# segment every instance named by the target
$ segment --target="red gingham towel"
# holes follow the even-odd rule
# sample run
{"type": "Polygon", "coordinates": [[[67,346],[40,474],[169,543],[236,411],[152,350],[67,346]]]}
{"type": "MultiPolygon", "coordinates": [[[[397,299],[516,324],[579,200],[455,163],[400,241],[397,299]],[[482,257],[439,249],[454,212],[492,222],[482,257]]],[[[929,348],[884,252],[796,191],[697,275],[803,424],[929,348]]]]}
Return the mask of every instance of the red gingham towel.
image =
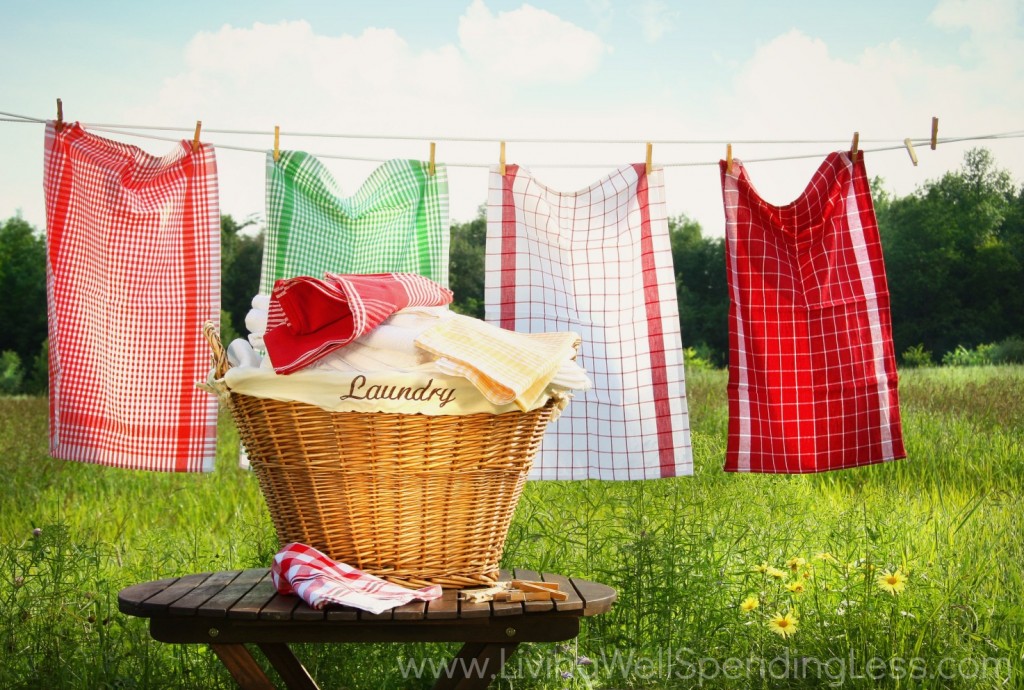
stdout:
{"type": "Polygon", "coordinates": [[[330,603],[350,606],[376,614],[417,599],[427,601],[442,597],[442,588],[438,584],[414,590],[397,585],[339,562],[334,561],[313,547],[294,542],[286,545],[275,555],[271,568],[272,581],[280,594],[287,595],[296,594],[312,608],[321,609],[330,603]]]}
{"type": "Polygon", "coordinates": [[[201,332],[204,321],[219,319],[220,232],[216,165],[213,146],[203,145],[194,153],[190,141],[183,141],[164,157],[153,157],[139,148],[93,136],[76,124],[65,125],[59,133],[51,122],[46,129],[44,172],[47,224],[50,409],[50,452],[53,457],[128,468],[170,471],[212,471],[216,437],[216,399],[194,385],[207,377],[210,354],[201,332]]]}
{"type": "Polygon", "coordinates": [[[543,186],[521,167],[508,164],[504,177],[493,167],[489,186],[485,287],[485,319],[506,329],[529,333],[572,331],[582,336],[578,360],[593,380],[592,390],[577,394],[562,415],[548,429],[530,475],[532,479],[648,479],[693,474],[678,308],[661,169],[646,173],[644,164],[623,166],[585,189],[567,195],[543,186]]]}
{"type": "Polygon", "coordinates": [[[452,301],[453,292],[428,278],[412,273],[391,273],[360,275],[327,273],[323,280],[304,276],[276,281],[271,297],[264,343],[276,373],[289,373],[303,368],[373,330],[394,313],[407,307],[446,305],[452,301]]]}
{"type": "Polygon", "coordinates": [[[837,152],[827,156],[800,198],[780,208],[767,203],[756,192],[741,161],[734,160],[732,175],[721,165],[727,236],[727,272],[731,298],[730,315],[729,436],[725,470],[743,472],[808,473],[851,467],[904,457],[891,330],[889,299],[880,242],[862,154],[854,164],[847,153],[837,152]]]}

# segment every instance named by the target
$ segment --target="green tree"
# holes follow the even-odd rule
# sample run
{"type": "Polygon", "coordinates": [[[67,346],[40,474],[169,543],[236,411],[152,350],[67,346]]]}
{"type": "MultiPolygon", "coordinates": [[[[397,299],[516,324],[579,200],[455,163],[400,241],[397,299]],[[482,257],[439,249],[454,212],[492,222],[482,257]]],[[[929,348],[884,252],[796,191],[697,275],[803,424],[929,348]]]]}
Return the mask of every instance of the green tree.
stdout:
{"type": "Polygon", "coordinates": [[[264,236],[262,231],[256,236],[240,233],[245,228],[254,225],[255,221],[251,219],[239,224],[229,215],[222,215],[221,220],[221,264],[222,268],[221,285],[221,307],[229,317],[231,325],[236,333],[247,333],[245,326],[245,317],[251,307],[252,297],[258,293],[261,271],[264,236]]]}
{"type": "Polygon", "coordinates": [[[452,307],[456,312],[482,319],[484,315],[485,249],[486,241],[486,222],[485,211],[482,207],[476,219],[468,223],[451,225],[449,285],[454,294],[452,307]]]}
{"type": "Polygon", "coordinates": [[[1008,173],[995,167],[991,154],[983,148],[967,151],[962,168],[924,186],[913,194],[876,205],[889,279],[895,350],[900,353],[917,344],[937,353],[953,351],[959,344],[971,349],[980,343],[993,342],[1021,332],[1021,313],[1024,308],[1024,296],[1019,288],[1024,282],[1019,250],[1019,223],[1014,227],[1015,211],[1021,204],[1008,173]]]}
{"type": "Polygon", "coordinates": [[[683,342],[685,347],[694,349],[696,354],[717,366],[726,365],[728,356],[728,317],[729,303],[725,257],[725,243],[723,238],[703,238],[700,224],[684,215],[669,219],[669,228],[676,282],[683,342]]]}
{"type": "Polygon", "coordinates": [[[9,350],[17,354],[21,362],[32,362],[47,336],[46,255],[45,238],[26,221],[16,215],[0,225],[0,294],[3,298],[0,302],[0,351],[9,350]]]}

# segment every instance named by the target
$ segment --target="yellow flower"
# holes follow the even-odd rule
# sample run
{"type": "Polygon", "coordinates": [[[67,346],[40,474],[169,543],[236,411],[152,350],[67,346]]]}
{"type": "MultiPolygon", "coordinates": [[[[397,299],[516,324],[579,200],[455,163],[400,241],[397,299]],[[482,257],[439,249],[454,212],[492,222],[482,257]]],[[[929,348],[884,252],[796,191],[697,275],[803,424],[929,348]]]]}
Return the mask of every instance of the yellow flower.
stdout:
{"type": "Polygon", "coordinates": [[[811,579],[812,577],[812,572],[809,568],[805,570],[804,570],[801,576],[805,579],[811,579]]]}
{"type": "Polygon", "coordinates": [[[814,556],[814,560],[820,560],[838,563],[838,560],[831,554],[827,552],[820,552],[814,556]]]}
{"type": "Polygon", "coordinates": [[[766,561],[754,567],[754,572],[763,573],[767,571],[769,567],[766,561]]]}
{"type": "Polygon", "coordinates": [[[806,559],[799,557],[793,557],[787,561],[786,565],[791,571],[795,572],[801,567],[806,564],[806,559]]]}
{"type": "Polygon", "coordinates": [[[777,612],[768,622],[770,630],[784,638],[796,633],[798,628],[799,620],[792,612],[788,612],[784,615],[777,612]]]}
{"type": "Polygon", "coordinates": [[[799,580],[787,583],[787,588],[791,593],[798,594],[805,592],[805,586],[803,582],[799,580]]]}
{"type": "Polygon", "coordinates": [[[884,571],[877,576],[877,582],[879,587],[883,590],[895,596],[904,590],[907,580],[906,576],[898,569],[894,571],[884,571]]]}
{"type": "Polygon", "coordinates": [[[766,570],[767,575],[777,579],[781,579],[786,575],[785,571],[772,567],[768,567],[766,570]]]}
{"type": "Polygon", "coordinates": [[[749,596],[743,600],[740,605],[740,609],[745,613],[748,613],[759,607],[759,599],[755,596],[749,596]]]}

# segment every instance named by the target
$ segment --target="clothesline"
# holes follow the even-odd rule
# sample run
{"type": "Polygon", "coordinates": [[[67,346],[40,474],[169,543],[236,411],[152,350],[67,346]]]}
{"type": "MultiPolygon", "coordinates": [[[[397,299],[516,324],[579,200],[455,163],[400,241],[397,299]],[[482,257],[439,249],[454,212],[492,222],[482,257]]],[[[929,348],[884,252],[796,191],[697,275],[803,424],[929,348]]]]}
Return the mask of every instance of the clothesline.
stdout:
{"type": "MultiPolygon", "coordinates": [[[[617,145],[746,145],[813,145],[817,144],[848,145],[847,139],[737,139],[731,140],[691,139],[593,139],[571,138],[499,138],[309,132],[283,132],[289,137],[346,139],[355,140],[479,143],[497,144],[501,142],[510,143],[617,145]]],[[[104,123],[83,123],[82,126],[90,130],[159,141],[179,142],[181,137],[168,137],[142,133],[130,130],[180,132],[189,134],[194,130],[190,127],[104,123]]],[[[953,137],[936,137],[936,144],[945,144],[974,141],[1024,138],[1024,130],[953,137]]],[[[861,138],[860,143],[890,144],[886,146],[860,148],[861,152],[870,153],[906,149],[906,140],[861,138]]],[[[822,151],[782,156],[742,157],[743,162],[754,163],[819,158],[823,156],[822,151]]],[[[530,163],[532,168],[604,168],[617,166],[620,162],[612,163],[530,163]]],[[[233,129],[203,128],[203,134],[216,134],[273,137],[274,131],[233,129]]],[[[45,124],[47,119],[0,111],[0,122],[32,124],[45,124]]],[[[380,163],[387,159],[346,154],[311,153],[318,158],[380,163]]],[[[661,168],[719,166],[717,159],[701,161],[656,162],[661,168]]],[[[493,160],[483,163],[445,160],[445,165],[451,168],[472,168],[487,169],[494,165],[493,160]]],[[[264,154],[271,149],[217,143],[215,148],[264,154]]],[[[928,137],[908,139],[913,146],[929,145],[932,140],[928,137]]]]}

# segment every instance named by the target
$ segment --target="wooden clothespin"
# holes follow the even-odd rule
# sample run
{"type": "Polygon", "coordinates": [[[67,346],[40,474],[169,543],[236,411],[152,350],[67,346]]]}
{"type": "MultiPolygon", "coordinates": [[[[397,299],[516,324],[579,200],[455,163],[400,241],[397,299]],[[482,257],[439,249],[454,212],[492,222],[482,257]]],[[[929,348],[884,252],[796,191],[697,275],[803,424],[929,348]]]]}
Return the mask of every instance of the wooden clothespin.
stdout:
{"type": "Polygon", "coordinates": [[[727,166],[726,170],[727,174],[732,174],[733,164],[733,160],[732,143],[728,144],[727,145],[726,160],[727,166]]]}
{"type": "Polygon", "coordinates": [[[274,131],[274,139],[273,158],[275,162],[279,161],[280,155],[279,141],[280,137],[280,127],[275,124],[274,131]]]}
{"type": "Polygon", "coordinates": [[[505,141],[501,141],[500,144],[499,171],[503,177],[506,173],[506,160],[505,145],[505,141]]]}
{"type": "Polygon", "coordinates": [[[195,129],[194,136],[192,143],[192,152],[198,152],[200,144],[200,135],[202,123],[201,120],[197,120],[195,129]]]}
{"type": "Polygon", "coordinates": [[[909,137],[904,139],[904,143],[910,157],[914,166],[918,166],[918,159],[911,139],[909,137]]]}
{"type": "Polygon", "coordinates": [[[652,143],[647,141],[646,146],[646,161],[645,166],[646,174],[650,176],[652,169],[652,143]]]}
{"type": "Polygon", "coordinates": [[[851,159],[854,163],[857,161],[859,153],[859,132],[855,131],[853,137],[850,153],[851,159]]]}
{"type": "Polygon", "coordinates": [[[63,115],[62,100],[59,98],[56,99],[57,111],[57,116],[55,124],[55,128],[57,132],[61,131],[64,125],[63,119],[63,115]]]}
{"type": "Polygon", "coordinates": [[[932,117],[931,131],[930,146],[931,150],[936,150],[937,145],[938,123],[938,117],[932,117]]]}
{"type": "Polygon", "coordinates": [[[428,171],[430,176],[435,176],[435,152],[436,146],[435,142],[430,142],[429,151],[429,162],[428,171]]]}

